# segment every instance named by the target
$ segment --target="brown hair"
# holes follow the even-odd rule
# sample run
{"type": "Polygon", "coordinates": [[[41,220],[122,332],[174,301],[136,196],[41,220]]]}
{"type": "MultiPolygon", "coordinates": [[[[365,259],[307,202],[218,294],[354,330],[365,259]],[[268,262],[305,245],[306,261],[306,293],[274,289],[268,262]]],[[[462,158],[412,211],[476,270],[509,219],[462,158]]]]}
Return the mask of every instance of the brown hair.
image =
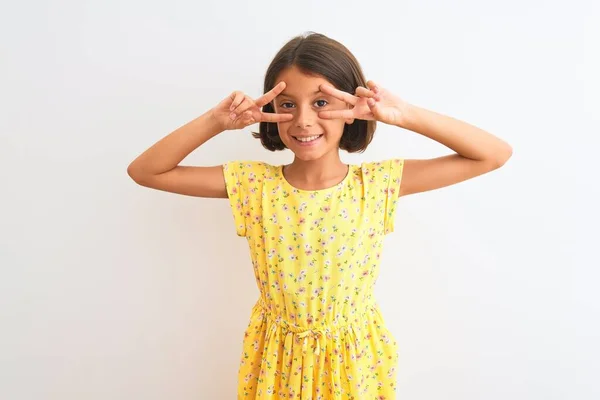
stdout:
{"type": "MultiPolygon", "coordinates": [[[[276,55],[269,66],[265,75],[264,86],[264,93],[268,92],[275,86],[277,77],[286,68],[295,66],[307,74],[315,74],[323,77],[333,84],[337,89],[353,94],[358,86],[368,87],[360,65],[352,53],[342,44],[322,34],[310,32],[308,34],[295,37],[283,46],[276,55]]],[[[364,151],[372,140],[376,126],[376,121],[355,119],[352,124],[345,124],[339,147],[351,153],[364,151]]],[[[259,123],[259,132],[253,132],[254,137],[260,139],[264,148],[273,151],[282,150],[286,148],[285,144],[281,141],[276,123],[263,122],[259,123]]],[[[275,113],[272,102],[262,107],[263,112],[270,113],[275,113]]]]}

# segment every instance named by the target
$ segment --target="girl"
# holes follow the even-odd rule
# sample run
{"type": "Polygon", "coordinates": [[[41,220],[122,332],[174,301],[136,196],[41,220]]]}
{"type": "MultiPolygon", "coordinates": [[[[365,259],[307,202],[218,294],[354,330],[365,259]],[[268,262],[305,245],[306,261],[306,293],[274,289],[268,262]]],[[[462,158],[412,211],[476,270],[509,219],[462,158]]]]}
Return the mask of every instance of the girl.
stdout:
{"type": "Polygon", "coordinates": [[[247,238],[260,296],[253,308],[243,342],[243,353],[238,375],[238,399],[395,399],[398,346],[392,333],[387,329],[373,293],[378,273],[384,235],[393,231],[398,197],[451,185],[491,171],[503,165],[512,154],[511,146],[475,126],[409,104],[373,81],[366,81],[355,57],[341,44],[321,34],[310,34],[292,39],[277,53],[266,73],[263,95],[255,100],[236,90],[213,108],[160,140],[131,163],[127,171],[134,181],[146,187],[193,196],[229,198],[237,235],[247,238]],[[268,151],[290,149],[295,155],[290,165],[276,165],[255,161],[228,162],[221,166],[190,167],[178,165],[190,152],[225,130],[241,129],[259,122],[259,132],[253,134],[268,151]],[[438,141],[456,152],[452,155],[423,160],[397,158],[348,166],[340,160],[340,148],[352,153],[364,151],[373,138],[377,121],[407,129],[438,141]]]}

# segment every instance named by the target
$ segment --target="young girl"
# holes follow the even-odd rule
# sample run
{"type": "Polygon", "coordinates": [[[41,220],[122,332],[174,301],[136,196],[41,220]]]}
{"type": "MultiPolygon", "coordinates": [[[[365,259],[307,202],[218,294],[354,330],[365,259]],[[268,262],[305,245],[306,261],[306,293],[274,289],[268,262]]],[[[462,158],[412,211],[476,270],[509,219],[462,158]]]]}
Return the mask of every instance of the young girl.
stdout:
{"type": "Polygon", "coordinates": [[[451,185],[491,171],[503,165],[512,154],[511,146],[477,127],[408,103],[373,81],[366,81],[355,57],[341,43],[319,34],[295,37],[279,51],[266,72],[263,95],[255,100],[236,90],[210,110],[160,140],[131,163],[127,171],[134,181],[146,187],[192,196],[229,198],[237,234],[247,239],[260,296],[253,308],[245,335],[238,379],[238,399],[395,399],[398,344],[385,324],[373,292],[378,275],[383,236],[393,231],[398,197],[451,185]],[[236,161],[210,167],[178,166],[190,152],[225,130],[241,129],[259,122],[259,132],[254,134],[269,151],[289,149],[295,154],[290,165],[273,165],[257,161],[236,161]],[[456,152],[452,155],[422,160],[397,158],[349,166],[340,160],[340,148],[352,153],[364,151],[373,138],[377,121],[407,129],[438,141],[456,152]]]}

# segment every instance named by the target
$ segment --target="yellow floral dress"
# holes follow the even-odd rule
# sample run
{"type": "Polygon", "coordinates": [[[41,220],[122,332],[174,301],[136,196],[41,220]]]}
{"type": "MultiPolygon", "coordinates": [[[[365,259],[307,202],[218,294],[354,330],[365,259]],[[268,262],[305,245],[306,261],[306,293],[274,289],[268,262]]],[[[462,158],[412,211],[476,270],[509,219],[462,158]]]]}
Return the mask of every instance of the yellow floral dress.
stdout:
{"type": "Polygon", "coordinates": [[[404,162],[401,158],[350,166],[347,176],[338,185],[321,190],[300,190],[288,183],[282,173],[282,167],[256,161],[235,161],[224,164],[223,168],[227,191],[238,235],[247,238],[254,272],[260,295],[252,310],[243,342],[243,351],[238,376],[238,399],[365,400],[395,400],[398,346],[394,337],[386,326],[373,293],[378,275],[384,235],[393,231],[394,218],[404,162]]]}

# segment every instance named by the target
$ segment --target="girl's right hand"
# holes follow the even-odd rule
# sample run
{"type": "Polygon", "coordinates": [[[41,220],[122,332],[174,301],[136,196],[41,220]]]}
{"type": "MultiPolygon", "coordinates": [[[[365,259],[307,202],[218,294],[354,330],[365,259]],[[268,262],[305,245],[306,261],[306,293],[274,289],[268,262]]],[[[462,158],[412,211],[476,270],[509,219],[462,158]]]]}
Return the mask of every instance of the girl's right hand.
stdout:
{"type": "Polygon", "coordinates": [[[211,110],[212,116],[223,130],[233,130],[242,129],[250,125],[260,122],[286,122],[292,120],[293,116],[289,114],[265,113],[261,111],[262,107],[270,102],[286,88],[285,82],[279,82],[274,88],[257,99],[253,100],[242,92],[236,90],[232,93],[211,110]]]}

